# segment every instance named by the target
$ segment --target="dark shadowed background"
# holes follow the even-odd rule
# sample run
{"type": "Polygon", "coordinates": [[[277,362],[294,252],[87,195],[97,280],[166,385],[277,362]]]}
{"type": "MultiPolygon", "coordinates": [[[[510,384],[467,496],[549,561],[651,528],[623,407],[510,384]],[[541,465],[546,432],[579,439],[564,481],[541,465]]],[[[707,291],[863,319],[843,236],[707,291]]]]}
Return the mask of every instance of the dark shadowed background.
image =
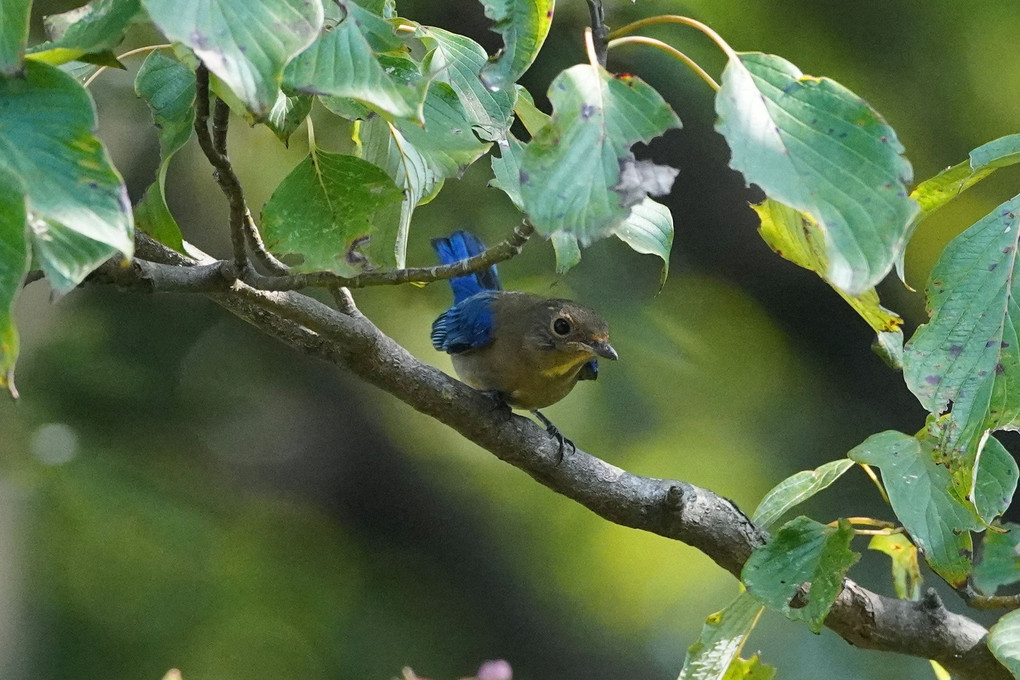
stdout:
{"type": "MultiPolygon", "coordinates": [[[[178,666],[187,680],[390,679],[406,665],[437,680],[468,676],[487,658],[509,659],[517,678],[674,678],[704,619],[736,595],[736,581],[691,547],[609,524],[388,396],[262,336],[203,299],[129,294],[88,287],[51,304],[45,281],[28,285],[17,308],[24,348],[18,372],[21,401],[0,400],[0,679],[151,680],[178,666]]],[[[875,431],[921,429],[924,413],[897,375],[869,351],[872,332],[820,279],[774,256],[758,236],[748,201],[757,197],[727,165],[728,149],[713,129],[712,91],[678,63],[646,47],[626,46],[610,54],[609,69],[639,74],[660,90],[685,123],[643,153],[681,169],[668,202],[677,222],[670,277],[658,296],[659,263],[611,239],[584,251],[582,264],[565,276],[554,275],[552,247],[538,237],[500,270],[507,287],[580,299],[606,315],[621,359],[547,413],[580,446],[633,472],[692,481],[733,499],[748,513],[770,487],[791,473],[835,459],[875,431]]],[[[684,13],[709,23],[737,49],[778,53],[811,74],[831,76],[871,102],[897,131],[919,180],[965,158],[971,148],[1020,128],[1019,7],[1010,2],[608,1],[606,5],[610,26],[655,13],[684,13]]],[[[827,630],[818,636],[769,612],[747,644],[789,678],[926,678],[926,661],[854,650],[827,630]]],[[[519,218],[503,194],[487,187],[489,164],[482,160],[415,215],[408,261],[431,264],[428,238],[469,227],[493,242],[508,234],[519,218]]],[[[136,201],[154,177],[159,149],[144,104],[133,96],[132,77],[142,58],[128,58],[129,72],[106,72],[92,87],[105,140],[136,201]]],[[[188,239],[215,254],[227,254],[226,206],[194,142],[173,161],[168,197],[188,239]]],[[[450,302],[446,284],[358,291],[361,309],[418,357],[449,371],[449,361],[428,343],[429,322],[450,302]]],[[[925,224],[906,253],[908,283],[919,290],[946,241],[1017,191],[1018,172],[1003,170],[925,224]]],[[[308,148],[301,130],[286,150],[267,132],[234,120],[229,147],[255,212],[308,148]]],[[[547,46],[523,82],[547,111],[544,90],[555,73],[584,59],[581,31],[589,16],[583,0],[561,0],[547,46]]],[[[469,35],[493,51],[500,44],[474,1],[399,0],[401,15],[469,35]]],[[[856,470],[804,509],[821,522],[852,514],[892,518],[863,474],[856,470]]],[[[724,59],[707,39],[688,28],[654,30],[719,75],[724,59]]],[[[884,303],[905,315],[908,333],[923,320],[923,298],[892,279],[881,288],[884,303]]],[[[850,574],[876,591],[892,594],[887,556],[868,553],[850,574]]],[[[349,128],[319,109],[315,115],[317,137],[327,148],[350,152],[349,128]]],[[[36,2],[38,16],[71,8],[75,2],[36,2]]],[[[157,41],[153,34],[136,29],[124,49],[157,41]]]]}

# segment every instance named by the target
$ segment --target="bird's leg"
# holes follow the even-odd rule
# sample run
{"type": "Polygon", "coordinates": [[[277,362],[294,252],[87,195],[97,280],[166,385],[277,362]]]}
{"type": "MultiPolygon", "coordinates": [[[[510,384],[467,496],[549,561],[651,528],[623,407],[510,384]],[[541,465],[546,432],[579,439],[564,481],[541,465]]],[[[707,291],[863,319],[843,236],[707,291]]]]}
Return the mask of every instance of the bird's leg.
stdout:
{"type": "Polygon", "coordinates": [[[572,441],[564,436],[552,422],[538,410],[532,410],[531,412],[545,427],[547,432],[554,437],[555,437],[558,443],[558,452],[556,464],[559,465],[563,458],[566,445],[576,450],[576,447],[572,441]]]}
{"type": "Polygon", "coordinates": [[[505,416],[508,421],[512,415],[512,408],[509,404],[504,393],[497,390],[485,390],[481,392],[483,394],[491,399],[493,403],[493,411],[501,414],[505,416]]]}

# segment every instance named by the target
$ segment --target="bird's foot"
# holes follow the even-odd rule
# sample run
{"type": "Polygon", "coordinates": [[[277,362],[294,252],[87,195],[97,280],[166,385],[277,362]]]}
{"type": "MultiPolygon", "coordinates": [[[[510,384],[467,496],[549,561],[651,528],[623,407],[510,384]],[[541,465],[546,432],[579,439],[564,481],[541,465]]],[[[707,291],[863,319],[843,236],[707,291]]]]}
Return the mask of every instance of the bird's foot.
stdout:
{"type": "Polygon", "coordinates": [[[568,438],[566,438],[554,424],[538,410],[532,410],[531,413],[536,416],[545,427],[547,432],[557,440],[558,446],[556,465],[559,465],[563,460],[565,449],[568,445],[576,451],[576,445],[568,438]]]}
{"type": "Polygon", "coordinates": [[[493,404],[493,411],[502,415],[508,420],[512,417],[512,408],[509,404],[504,393],[494,390],[481,391],[482,393],[491,399],[493,404]]]}

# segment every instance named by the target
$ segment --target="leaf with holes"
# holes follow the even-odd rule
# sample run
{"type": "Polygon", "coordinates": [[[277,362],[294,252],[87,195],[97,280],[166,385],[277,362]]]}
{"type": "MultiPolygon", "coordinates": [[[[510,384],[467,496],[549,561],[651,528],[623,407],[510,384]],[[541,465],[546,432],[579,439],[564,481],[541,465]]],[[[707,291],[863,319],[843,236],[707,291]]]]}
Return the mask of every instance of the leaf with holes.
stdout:
{"type": "Polygon", "coordinates": [[[630,147],[638,141],[648,142],[668,129],[681,126],[678,117],[654,89],[633,76],[614,76],[600,67],[577,65],[559,74],[548,89],[554,110],[551,121],[540,130],[526,146],[521,163],[521,188],[526,212],[538,231],[547,236],[557,231],[567,231],[585,245],[607,236],[628,217],[633,206],[641,202],[646,194],[658,195],[661,184],[636,188],[625,184],[622,169],[634,162],[630,147]]]}
{"type": "Polygon", "coordinates": [[[154,24],[171,40],[180,42],[192,49],[211,72],[220,78],[259,120],[264,119],[276,101],[285,65],[317,39],[323,23],[323,8],[321,2],[305,0],[141,0],[154,24]]]}
{"type": "Polygon", "coordinates": [[[848,459],[841,459],[824,464],[817,469],[798,472],[782,481],[767,493],[752,516],[752,522],[766,530],[786,512],[828,487],[843,475],[855,463],[848,459]]]}
{"type": "Polygon", "coordinates": [[[723,609],[708,616],[697,640],[688,649],[678,680],[701,680],[711,678],[721,678],[738,658],[746,639],[756,624],[764,608],[751,594],[745,591],[723,609]]]}
{"type": "Polygon", "coordinates": [[[293,265],[297,271],[331,271],[351,277],[368,268],[393,265],[389,244],[396,221],[396,211],[401,199],[401,192],[382,169],[356,157],[315,150],[282,181],[265,206],[262,218],[262,234],[270,251],[283,258],[301,260],[293,265]]]}
{"type": "Polygon", "coordinates": [[[859,295],[876,285],[890,270],[905,244],[910,224],[920,208],[907,194],[906,187],[913,173],[892,128],[862,99],[831,79],[804,76],[796,66],[776,56],[757,53],[734,54],[724,70],[721,88],[716,98],[717,130],[725,137],[732,151],[730,166],[743,173],[747,182],[757,184],[770,198],[811,216],[823,234],[828,264],[822,275],[827,281],[851,295],[859,295]]]}
{"type": "Polygon", "coordinates": [[[57,65],[94,55],[106,53],[121,42],[129,26],[143,16],[139,0],[94,0],[85,5],[67,12],[46,17],[45,24],[51,41],[34,46],[30,49],[28,57],[37,61],[57,65]]]}
{"type": "Polygon", "coordinates": [[[950,474],[945,466],[939,464],[935,445],[929,437],[921,439],[894,431],[887,431],[872,436],[849,452],[848,457],[857,462],[879,467],[893,510],[933,569],[954,586],[963,585],[971,569],[972,542],[970,531],[981,529],[981,524],[972,511],[954,490],[950,474]]]}
{"type": "Polygon", "coordinates": [[[487,18],[493,21],[492,29],[502,35],[504,46],[481,71],[481,80],[489,90],[509,89],[510,85],[522,76],[535,60],[548,34],[552,22],[555,0],[481,0],[487,18]]]}
{"type": "Polygon", "coordinates": [[[846,520],[840,520],[837,527],[824,525],[802,516],[788,522],[764,545],[755,550],[744,565],[741,578],[751,593],[765,605],[782,613],[791,619],[804,621],[814,633],[820,632],[826,615],[841,590],[844,575],[861,556],[848,548],[855,532],[846,520]]]}

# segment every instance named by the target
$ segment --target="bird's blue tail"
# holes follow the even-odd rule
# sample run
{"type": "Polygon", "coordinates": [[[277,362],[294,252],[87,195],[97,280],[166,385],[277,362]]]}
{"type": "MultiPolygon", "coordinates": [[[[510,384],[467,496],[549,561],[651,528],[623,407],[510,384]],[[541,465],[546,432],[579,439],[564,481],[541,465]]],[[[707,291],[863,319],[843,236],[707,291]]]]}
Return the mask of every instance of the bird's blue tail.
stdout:
{"type": "MultiPolygon", "coordinates": [[[[459,230],[454,232],[448,237],[432,239],[431,243],[443,264],[451,264],[478,254],[485,250],[484,244],[470,232],[459,230]]],[[[502,290],[495,265],[475,273],[451,279],[450,284],[453,290],[455,304],[460,302],[484,290],[502,290]]]]}

